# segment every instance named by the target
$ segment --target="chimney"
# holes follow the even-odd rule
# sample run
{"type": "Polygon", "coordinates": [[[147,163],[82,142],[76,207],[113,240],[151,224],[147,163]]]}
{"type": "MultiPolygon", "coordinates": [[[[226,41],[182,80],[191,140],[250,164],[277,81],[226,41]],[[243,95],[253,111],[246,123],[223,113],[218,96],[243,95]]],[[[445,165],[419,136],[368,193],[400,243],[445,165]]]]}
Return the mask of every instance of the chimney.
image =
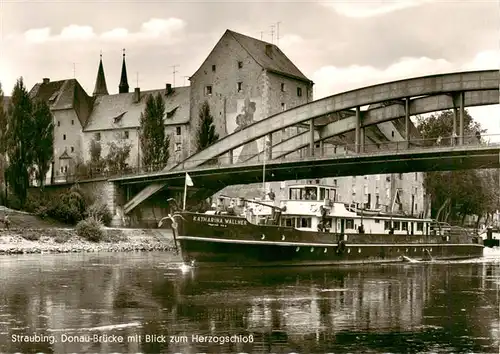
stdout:
{"type": "Polygon", "coordinates": [[[167,83],[166,86],[166,95],[170,95],[173,91],[172,85],[169,83],[167,83]]]}
{"type": "Polygon", "coordinates": [[[271,44],[266,44],[265,52],[268,57],[272,58],[273,53],[273,49],[271,44]]]}
{"type": "Polygon", "coordinates": [[[140,88],[138,87],[136,87],[134,91],[134,95],[133,100],[134,98],[134,103],[139,103],[140,101],[141,96],[140,93],[140,88]]]}
{"type": "Polygon", "coordinates": [[[43,84],[48,84],[50,82],[50,78],[43,78],[43,84]]]}

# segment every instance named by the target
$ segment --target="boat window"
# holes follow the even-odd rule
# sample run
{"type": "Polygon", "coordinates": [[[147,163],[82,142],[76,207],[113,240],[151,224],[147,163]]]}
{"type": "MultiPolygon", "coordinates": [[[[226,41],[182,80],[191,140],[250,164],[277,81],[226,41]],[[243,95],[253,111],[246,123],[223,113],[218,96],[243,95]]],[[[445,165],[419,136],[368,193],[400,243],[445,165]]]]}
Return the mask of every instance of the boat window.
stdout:
{"type": "Polygon", "coordinates": [[[320,188],[320,200],[323,200],[328,199],[328,190],[324,188],[320,188]]]}
{"type": "Polygon", "coordinates": [[[302,199],[309,200],[317,200],[317,191],[316,193],[317,188],[315,187],[308,187],[304,188],[304,195],[302,199]]]}
{"type": "Polygon", "coordinates": [[[390,230],[391,226],[391,225],[390,221],[385,221],[384,224],[384,230],[390,230]]]}
{"type": "Polygon", "coordinates": [[[417,231],[423,231],[423,222],[417,222],[417,231]]]}
{"type": "Polygon", "coordinates": [[[289,199],[292,200],[300,200],[301,198],[301,189],[297,188],[291,188],[289,191],[289,199]]]}
{"type": "Polygon", "coordinates": [[[312,219],[310,218],[300,218],[300,226],[298,227],[306,228],[310,228],[312,225],[312,219]]]}
{"type": "Polygon", "coordinates": [[[293,227],[295,223],[294,220],[294,218],[286,218],[284,219],[285,225],[285,226],[289,227],[293,227]]]}
{"type": "Polygon", "coordinates": [[[345,219],[346,224],[345,224],[346,229],[354,229],[354,220],[352,219],[345,219]]]}
{"type": "Polygon", "coordinates": [[[401,222],[397,221],[395,222],[394,223],[394,229],[396,230],[400,230],[400,223],[401,222]]]}
{"type": "Polygon", "coordinates": [[[375,223],[380,223],[380,220],[379,219],[375,219],[375,223]]]}
{"type": "Polygon", "coordinates": [[[402,230],[408,230],[408,222],[402,222],[402,230]]]}

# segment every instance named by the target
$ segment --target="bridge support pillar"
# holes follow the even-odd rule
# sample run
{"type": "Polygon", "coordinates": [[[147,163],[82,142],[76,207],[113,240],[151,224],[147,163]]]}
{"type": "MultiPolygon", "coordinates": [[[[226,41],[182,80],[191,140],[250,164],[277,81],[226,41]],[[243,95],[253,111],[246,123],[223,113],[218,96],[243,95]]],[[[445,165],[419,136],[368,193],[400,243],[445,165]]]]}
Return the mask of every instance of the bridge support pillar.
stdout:
{"type": "Polygon", "coordinates": [[[457,142],[456,143],[457,130],[458,132],[457,126],[458,114],[458,110],[455,105],[455,100],[454,100],[453,119],[452,134],[451,145],[454,146],[455,146],[457,142]]]}
{"type": "Polygon", "coordinates": [[[410,100],[411,99],[407,98],[405,100],[405,127],[406,149],[409,149],[410,147],[410,104],[410,100]]]}
{"type": "Polygon", "coordinates": [[[464,121],[465,111],[464,92],[461,92],[459,96],[460,104],[459,103],[460,114],[459,133],[459,145],[463,145],[464,143],[464,121]]]}
{"type": "Polygon", "coordinates": [[[359,141],[360,139],[360,145],[359,152],[363,153],[364,151],[365,153],[365,129],[366,128],[362,127],[360,129],[360,136],[359,141]]]}
{"type": "Polygon", "coordinates": [[[309,143],[310,155],[310,156],[314,156],[315,145],[314,142],[314,119],[311,119],[309,122],[310,141],[309,143]]]}
{"type": "Polygon", "coordinates": [[[355,152],[358,153],[360,152],[360,146],[361,128],[361,116],[360,107],[356,107],[356,114],[355,133],[355,152]]]}

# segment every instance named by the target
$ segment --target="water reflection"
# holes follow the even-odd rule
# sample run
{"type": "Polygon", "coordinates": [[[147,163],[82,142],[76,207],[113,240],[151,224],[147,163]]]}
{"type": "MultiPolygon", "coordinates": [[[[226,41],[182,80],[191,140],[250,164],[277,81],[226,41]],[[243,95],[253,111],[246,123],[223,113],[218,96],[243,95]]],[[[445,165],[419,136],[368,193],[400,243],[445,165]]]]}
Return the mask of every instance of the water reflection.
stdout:
{"type": "Polygon", "coordinates": [[[234,269],[193,269],[181,273],[177,260],[160,253],[127,255],[31,255],[0,258],[0,352],[128,352],[169,353],[298,352],[303,353],[326,352],[490,352],[499,348],[499,300],[500,274],[497,257],[476,262],[430,263],[328,268],[234,269]],[[36,343],[14,343],[11,335],[31,335],[36,334],[47,340],[36,343]],[[193,341],[193,335],[222,339],[231,335],[233,342],[221,344],[193,341]],[[79,338],[86,342],[80,344],[62,341],[79,338]],[[123,336],[124,343],[112,343],[118,336],[123,336]],[[49,338],[57,341],[51,345],[49,338]]]}

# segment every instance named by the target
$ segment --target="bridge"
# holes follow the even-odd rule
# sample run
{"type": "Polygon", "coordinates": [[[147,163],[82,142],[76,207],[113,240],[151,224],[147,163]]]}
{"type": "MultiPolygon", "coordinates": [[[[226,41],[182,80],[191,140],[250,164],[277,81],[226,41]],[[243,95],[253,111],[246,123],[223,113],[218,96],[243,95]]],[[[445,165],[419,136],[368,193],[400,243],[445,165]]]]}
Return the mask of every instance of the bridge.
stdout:
{"type": "MultiPolygon", "coordinates": [[[[187,171],[196,178],[202,173],[207,183],[223,184],[236,171],[252,182],[257,181],[257,177],[250,177],[256,169],[262,170],[262,161],[266,155],[269,181],[304,178],[312,174],[316,177],[380,173],[423,171],[440,169],[450,170],[456,168],[482,168],[483,164],[495,168],[498,163],[498,152],[496,147],[487,147],[488,152],[479,146],[464,146],[464,108],[469,107],[499,104],[499,70],[487,70],[433,75],[402,80],[370,86],[334,95],[296,107],[256,122],[239,131],[224,137],[204,150],[194,154],[171,168],[165,168],[162,172],[114,179],[116,183],[152,182],[125,204],[124,212],[128,213],[143,201],[167,185],[172,185],[187,171]],[[409,132],[410,116],[453,108],[455,115],[453,130],[457,137],[457,146],[418,151],[411,151],[412,143],[409,132]],[[405,138],[403,151],[396,153],[392,152],[376,153],[371,156],[365,155],[364,129],[369,126],[405,117],[405,138]],[[358,155],[342,158],[335,156],[325,157],[323,143],[326,139],[354,130],[355,143],[352,149],[358,155]],[[233,165],[233,149],[267,136],[271,148],[247,159],[245,166],[233,165]],[[281,129],[309,122],[309,131],[295,136],[287,140],[273,144],[271,134],[281,129]],[[309,147],[309,156],[301,161],[282,161],[287,155],[305,147],[309,147]],[[225,166],[196,169],[211,161],[226,154],[225,166]],[[318,130],[314,123],[318,120],[327,122],[318,130]],[[342,168],[341,162],[358,168],[342,168]],[[359,163],[364,164],[367,169],[360,171],[359,163]],[[416,163],[417,155],[425,162],[416,163]],[[391,156],[400,162],[390,163],[391,156]],[[482,163],[474,164],[473,159],[477,159],[482,163]],[[294,171],[285,173],[286,168],[294,171]],[[384,166],[377,169],[376,164],[384,166]],[[365,110],[361,109],[366,106],[370,106],[365,110]]],[[[244,183],[239,177],[237,183],[244,183]]]]}
{"type": "MultiPolygon", "coordinates": [[[[480,143],[475,136],[469,137],[470,143],[466,145],[452,146],[413,146],[408,149],[400,143],[393,143],[384,150],[373,153],[366,153],[338,155],[333,154],[333,150],[329,148],[324,155],[313,156],[291,159],[276,159],[269,161],[263,162],[244,162],[236,164],[216,164],[212,166],[203,166],[189,170],[170,170],[153,173],[118,177],[109,180],[123,185],[155,183],[165,183],[172,187],[184,187],[185,172],[188,172],[194,183],[194,187],[207,189],[212,194],[228,185],[237,184],[262,183],[264,171],[265,181],[276,181],[302,179],[313,179],[327,177],[337,177],[357,175],[361,173],[365,175],[391,173],[401,173],[474,169],[500,168],[500,143],[480,143]],[[472,139],[478,142],[473,144],[472,139]]],[[[435,139],[419,141],[424,142],[435,143],[435,139]]]]}

